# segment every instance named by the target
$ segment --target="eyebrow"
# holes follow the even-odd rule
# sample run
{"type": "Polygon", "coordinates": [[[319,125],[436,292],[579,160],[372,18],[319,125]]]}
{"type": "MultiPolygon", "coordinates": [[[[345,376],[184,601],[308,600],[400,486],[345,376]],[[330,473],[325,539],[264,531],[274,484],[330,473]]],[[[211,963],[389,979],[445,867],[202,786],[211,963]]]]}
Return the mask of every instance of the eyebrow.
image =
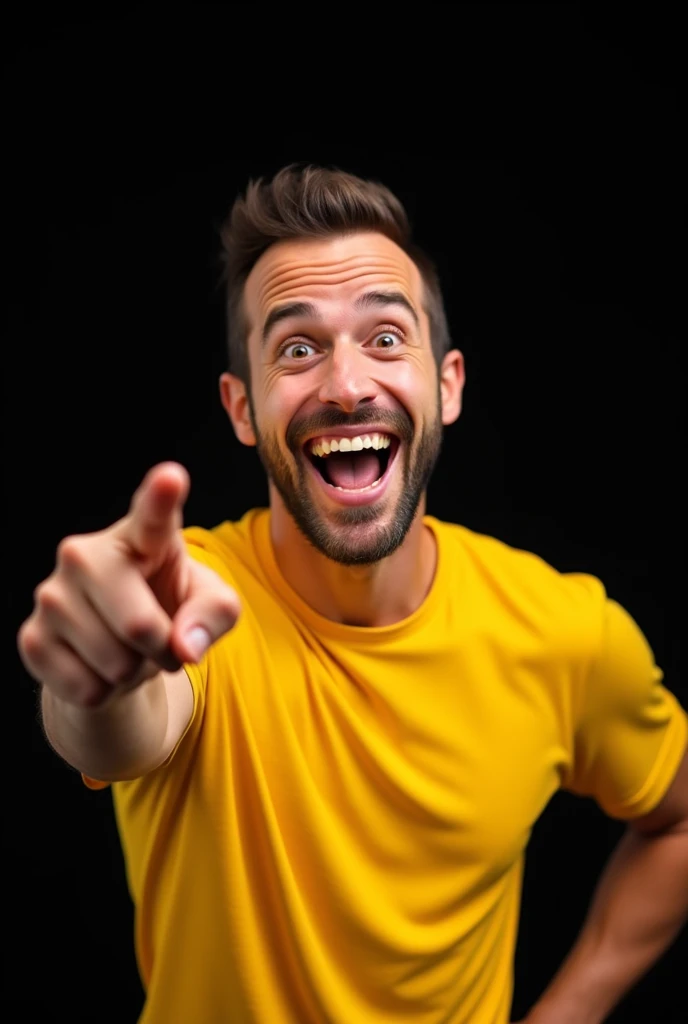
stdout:
{"type": "MultiPolygon", "coordinates": [[[[305,302],[294,302],[284,304],[276,307],[268,313],[262,328],[262,346],[266,344],[272,331],[277,324],[286,319],[296,317],[304,317],[320,321],[324,318],[318,309],[313,303],[305,302]]],[[[354,309],[361,310],[384,307],[392,305],[400,306],[410,314],[414,321],[416,327],[420,327],[419,316],[411,303],[400,291],[385,291],[373,290],[363,294],[354,303],[354,309]]]]}
{"type": "Polygon", "coordinates": [[[401,306],[410,314],[414,321],[416,327],[420,328],[420,323],[418,315],[415,309],[411,303],[401,291],[384,291],[374,290],[365,293],[356,300],[354,306],[357,310],[361,310],[388,306],[393,305],[401,306]]]}
{"type": "Polygon", "coordinates": [[[294,302],[285,304],[276,307],[268,314],[264,322],[262,332],[262,345],[264,346],[268,340],[270,334],[276,325],[285,319],[295,317],[305,317],[318,320],[322,320],[322,316],[314,304],[306,302],[294,302]]]}

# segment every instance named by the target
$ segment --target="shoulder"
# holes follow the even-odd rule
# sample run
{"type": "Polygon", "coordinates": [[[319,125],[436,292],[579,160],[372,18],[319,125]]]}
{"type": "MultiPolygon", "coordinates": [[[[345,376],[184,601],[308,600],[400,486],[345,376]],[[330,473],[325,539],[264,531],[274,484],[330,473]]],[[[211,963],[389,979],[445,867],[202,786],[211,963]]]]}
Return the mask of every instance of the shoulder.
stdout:
{"type": "Polygon", "coordinates": [[[515,589],[524,594],[531,594],[534,600],[543,596],[549,605],[554,599],[574,606],[581,605],[597,604],[599,612],[606,598],[606,593],[603,583],[595,576],[585,572],[562,572],[534,552],[511,545],[497,538],[468,528],[464,526],[431,517],[446,548],[454,548],[455,555],[467,563],[473,573],[489,584],[505,592],[515,589]]]}
{"type": "Polygon", "coordinates": [[[477,600],[483,599],[499,606],[530,629],[552,641],[556,636],[565,647],[592,652],[599,644],[608,600],[606,590],[600,579],[587,572],[562,572],[534,552],[511,545],[495,537],[449,522],[434,520],[445,550],[450,552],[460,568],[457,586],[463,586],[477,600]]]}
{"type": "Polygon", "coordinates": [[[259,544],[257,527],[266,509],[254,508],[245,513],[239,520],[227,520],[209,529],[201,526],[188,526],[181,531],[184,542],[190,556],[226,576],[241,570],[242,565],[247,566],[254,562],[259,544]]]}

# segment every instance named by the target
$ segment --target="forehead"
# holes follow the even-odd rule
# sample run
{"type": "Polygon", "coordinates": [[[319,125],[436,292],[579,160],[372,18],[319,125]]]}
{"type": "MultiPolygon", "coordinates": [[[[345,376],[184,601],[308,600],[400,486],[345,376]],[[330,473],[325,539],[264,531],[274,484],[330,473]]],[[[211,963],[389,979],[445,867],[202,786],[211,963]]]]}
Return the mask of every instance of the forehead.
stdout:
{"type": "Polygon", "coordinates": [[[298,239],[276,243],[261,256],[248,276],[245,287],[245,306],[250,325],[255,326],[271,308],[286,301],[305,300],[325,301],[330,300],[343,301],[352,300],[367,287],[385,285],[400,291],[418,308],[422,305],[423,281],[415,264],[400,247],[385,236],[374,232],[363,232],[324,239],[298,239]]]}

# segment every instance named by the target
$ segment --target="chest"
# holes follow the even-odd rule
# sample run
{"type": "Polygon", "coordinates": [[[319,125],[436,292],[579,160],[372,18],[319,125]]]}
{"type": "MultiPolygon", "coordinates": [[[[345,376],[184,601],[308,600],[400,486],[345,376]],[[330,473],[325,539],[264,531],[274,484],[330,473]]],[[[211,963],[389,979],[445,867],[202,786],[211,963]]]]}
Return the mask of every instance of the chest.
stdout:
{"type": "Polygon", "coordinates": [[[376,861],[398,869],[405,864],[452,867],[459,863],[478,872],[498,873],[510,865],[527,844],[531,829],[559,783],[559,770],[567,756],[556,699],[556,671],[524,651],[496,646],[490,638],[474,637],[472,644],[434,643],[426,649],[367,650],[323,645],[313,638],[295,645],[282,633],[257,650],[242,646],[243,655],[225,666],[225,683],[209,689],[206,726],[226,734],[212,748],[215,771],[224,757],[235,787],[254,792],[254,808],[283,823],[283,833],[302,845],[304,836],[328,831],[334,842],[351,843],[376,861]]]}

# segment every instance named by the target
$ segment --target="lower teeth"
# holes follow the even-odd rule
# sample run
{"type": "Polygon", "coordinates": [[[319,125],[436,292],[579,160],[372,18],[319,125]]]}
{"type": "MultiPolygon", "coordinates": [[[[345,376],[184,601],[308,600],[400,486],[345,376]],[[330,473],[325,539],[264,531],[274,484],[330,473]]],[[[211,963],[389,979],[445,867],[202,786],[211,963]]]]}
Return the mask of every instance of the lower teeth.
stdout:
{"type": "Polygon", "coordinates": [[[346,488],[336,485],[330,485],[335,489],[349,493],[362,493],[373,489],[379,485],[384,475],[380,477],[370,485],[362,488],[346,488]]]}

